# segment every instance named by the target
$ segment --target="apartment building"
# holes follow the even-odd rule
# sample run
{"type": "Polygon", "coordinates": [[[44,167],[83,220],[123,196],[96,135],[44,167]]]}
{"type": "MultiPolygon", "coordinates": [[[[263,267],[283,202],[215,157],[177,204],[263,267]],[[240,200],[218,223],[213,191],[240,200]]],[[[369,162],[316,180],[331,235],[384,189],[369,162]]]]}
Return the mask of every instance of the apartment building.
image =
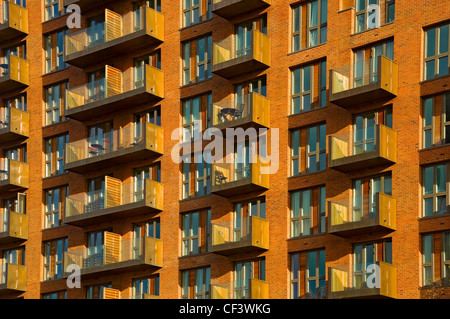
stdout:
{"type": "Polygon", "coordinates": [[[448,298],[450,273],[450,8],[447,1],[343,0],[184,0],[180,1],[58,0],[2,0],[0,17],[0,261],[0,298],[51,299],[211,299],[406,298],[448,298]],[[198,138],[209,128],[222,133],[215,141],[235,141],[230,129],[255,129],[261,136],[243,136],[232,150],[224,148],[223,161],[209,162],[220,152],[198,138]],[[79,279],[80,288],[69,285],[79,279]],[[268,166],[277,168],[267,174],[268,166]]]}

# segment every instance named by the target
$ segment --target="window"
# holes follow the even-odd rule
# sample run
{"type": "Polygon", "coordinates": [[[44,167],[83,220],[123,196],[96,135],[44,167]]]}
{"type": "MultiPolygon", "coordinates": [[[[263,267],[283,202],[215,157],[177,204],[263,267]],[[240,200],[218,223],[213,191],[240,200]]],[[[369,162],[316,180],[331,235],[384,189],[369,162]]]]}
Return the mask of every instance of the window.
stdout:
{"type": "Polygon", "coordinates": [[[133,225],[134,237],[136,239],[144,237],[148,237],[160,239],[160,222],[159,218],[157,218],[144,223],[140,223],[136,224],[133,225]]]}
{"type": "Polygon", "coordinates": [[[110,152],[114,149],[113,126],[113,121],[109,122],[106,122],[93,125],[88,128],[89,157],[92,157],[104,154],[110,152]]]}
{"type": "Polygon", "coordinates": [[[151,110],[138,114],[135,115],[135,117],[134,121],[136,129],[135,135],[138,139],[140,136],[140,132],[142,132],[141,126],[142,128],[143,123],[149,123],[154,124],[158,126],[161,126],[161,109],[158,105],[157,107],[151,109],[151,110]]]}
{"type": "Polygon", "coordinates": [[[232,240],[236,242],[247,239],[249,234],[251,234],[251,225],[250,218],[253,216],[265,219],[266,215],[266,206],[265,197],[260,198],[242,202],[234,203],[233,218],[233,234],[232,240]]]}
{"type": "Polygon", "coordinates": [[[433,146],[446,144],[450,144],[450,93],[446,93],[446,94],[430,97],[423,99],[422,109],[423,131],[423,148],[427,148],[433,146]]]}
{"type": "Polygon", "coordinates": [[[45,50],[45,56],[46,64],[45,62],[46,70],[46,74],[53,71],[62,69],[68,67],[68,64],[64,62],[64,50],[65,36],[68,35],[68,29],[67,29],[47,35],[44,36],[45,50]]]}
{"type": "Polygon", "coordinates": [[[371,46],[365,48],[354,52],[354,87],[358,87],[366,85],[370,83],[376,83],[378,80],[378,59],[380,56],[384,56],[392,60],[394,59],[394,42],[391,40],[386,42],[371,46]]]}
{"type": "Polygon", "coordinates": [[[300,67],[292,70],[291,114],[296,114],[326,106],[326,61],[322,61],[300,67]]]}
{"type": "Polygon", "coordinates": [[[184,256],[206,252],[208,251],[208,246],[209,232],[211,221],[211,212],[210,208],[205,210],[182,214],[182,256],[184,256]]]}
{"type": "Polygon", "coordinates": [[[325,186],[320,187],[291,192],[290,196],[291,202],[291,237],[305,236],[309,235],[325,233],[325,209],[326,203],[325,186]]]}
{"type": "Polygon", "coordinates": [[[327,0],[316,0],[314,1],[307,2],[293,8],[292,11],[293,16],[292,41],[292,53],[300,50],[318,45],[327,41],[327,0]]]}
{"type": "Polygon", "coordinates": [[[265,281],[265,259],[259,259],[255,260],[236,262],[234,266],[234,299],[249,299],[253,296],[251,296],[250,281],[254,279],[258,280],[265,281]]]}
{"type": "Polygon", "coordinates": [[[324,298],[326,294],[326,289],[325,272],[326,267],[325,250],[293,253],[290,256],[290,271],[291,293],[291,299],[308,298],[324,298]],[[302,286],[302,278],[305,278],[305,282],[302,286]]]}
{"type": "Polygon", "coordinates": [[[48,21],[50,20],[58,17],[64,13],[63,1],[61,0],[45,0],[44,4],[45,8],[45,12],[44,21],[48,21]]]}
{"type": "Polygon", "coordinates": [[[21,246],[21,247],[13,249],[5,250],[3,250],[2,255],[0,274],[1,274],[0,281],[0,282],[5,283],[6,283],[6,275],[7,277],[6,270],[7,264],[12,264],[25,266],[25,246],[21,246]]]}
{"type": "Polygon", "coordinates": [[[133,12],[134,30],[137,31],[142,29],[144,25],[144,9],[147,7],[152,9],[158,12],[161,12],[161,0],[140,0],[142,1],[134,2],[133,5],[133,12]]]}
{"type": "Polygon", "coordinates": [[[26,214],[26,194],[20,193],[16,193],[18,194],[14,197],[1,200],[1,206],[0,215],[2,215],[0,222],[0,233],[9,231],[9,214],[12,212],[23,214],[26,214]]]}
{"type": "Polygon", "coordinates": [[[69,185],[64,187],[56,188],[45,191],[45,197],[44,201],[45,209],[45,213],[44,228],[46,229],[59,226],[62,224],[63,215],[64,199],[68,196],[69,192],[69,185]]]}
{"type": "Polygon", "coordinates": [[[425,31],[425,51],[424,80],[428,80],[440,76],[449,75],[449,36],[450,38],[449,31],[450,24],[447,23],[443,25],[432,28],[425,31]]]}
{"type": "Polygon", "coordinates": [[[392,247],[392,239],[388,239],[383,241],[373,243],[369,243],[355,244],[353,247],[353,284],[354,288],[359,289],[367,288],[367,281],[368,277],[372,274],[372,271],[368,271],[368,267],[376,262],[381,261],[388,263],[392,263],[392,250],[388,248],[387,250],[385,247],[392,247]],[[379,252],[385,252],[381,254],[379,252]]]}
{"type": "Polygon", "coordinates": [[[161,162],[156,163],[146,167],[138,168],[134,169],[134,201],[144,200],[145,180],[151,180],[161,182],[161,162]]]}
{"type": "Polygon", "coordinates": [[[311,173],[326,170],[326,124],[322,124],[311,127],[292,130],[290,134],[291,154],[291,175],[294,176],[305,173],[311,173]]]}
{"type": "Polygon", "coordinates": [[[367,10],[369,5],[379,5],[378,0],[356,0],[356,15],[355,13],[356,20],[355,24],[356,28],[356,32],[360,32],[366,30],[366,28],[368,28],[367,24],[367,20],[370,12],[367,10]]]}
{"type": "Polygon", "coordinates": [[[65,239],[61,239],[45,242],[44,243],[44,281],[47,280],[58,279],[62,278],[64,271],[64,255],[68,250],[68,238],[63,238],[65,239]]]}
{"type": "Polygon", "coordinates": [[[447,194],[448,192],[447,186],[449,179],[448,175],[449,171],[448,167],[448,163],[444,163],[436,165],[424,167],[422,170],[423,185],[422,183],[423,195],[423,217],[436,216],[440,214],[449,213],[449,206],[447,194]]]}
{"type": "Polygon", "coordinates": [[[8,159],[22,162],[26,163],[27,161],[27,151],[26,144],[13,148],[4,150],[4,158],[8,159]]]}
{"type": "Polygon", "coordinates": [[[195,197],[200,196],[209,195],[211,191],[211,164],[212,160],[211,155],[211,151],[206,151],[190,156],[190,163],[183,162],[181,167],[182,169],[182,199],[186,199],[195,197]]]}
{"type": "Polygon", "coordinates": [[[48,177],[61,174],[65,172],[64,167],[64,154],[65,146],[69,141],[69,137],[68,133],[63,135],[58,136],[51,138],[45,139],[45,154],[46,164],[45,177],[48,177]]]}
{"type": "Polygon", "coordinates": [[[107,288],[112,288],[112,284],[110,283],[107,283],[103,284],[96,285],[90,286],[86,286],[86,299],[103,299],[104,297],[104,289],[107,288]]]}
{"type": "Polygon", "coordinates": [[[42,295],[42,299],[67,299],[67,291],[58,291],[60,292],[55,292],[44,294],[42,295]]]}
{"type": "Polygon", "coordinates": [[[0,109],[0,128],[8,127],[10,124],[11,119],[10,118],[10,110],[11,108],[15,108],[23,111],[27,111],[27,95],[25,94],[21,94],[21,95],[10,98],[5,99],[3,100],[3,104],[0,109]]]}
{"type": "Polygon", "coordinates": [[[209,299],[210,297],[211,268],[209,267],[187,270],[181,272],[181,280],[182,294],[181,299],[209,299]]]}
{"type": "Polygon", "coordinates": [[[154,276],[147,277],[145,278],[133,279],[133,295],[134,299],[140,299],[144,297],[146,295],[159,296],[160,292],[159,293],[160,285],[160,278],[158,274],[154,276]]]}
{"type": "Polygon", "coordinates": [[[212,18],[212,0],[183,0],[183,27],[187,27],[198,23],[212,18]]]}
{"type": "Polygon", "coordinates": [[[46,120],[46,125],[49,125],[61,122],[64,118],[65,96],[65,90],[69,89],[69,85],[68,81],[51,86],[45,88],[45,98],[46,120]]]}
{"type": "Polygon", "coordinates": [[[431,285],[433,282],[433,276],[434,278],[433,271],[433,249],[434,241],[433,234],[429,234],[427,235],[423,235],[422,238],[422,256],[423,278],[423,285],[426,286],[431,285]]]}
{"type": "Polygon", "coordinates": [[[442,259],[442,266],[443,272],[442,277],[445,279],[446,283],[450,283],[450,232],[446,232],[442,234],[442,245],[443,247],[442,252],[443,250],[442,259]]]}
{"type": "Polygon", "coordinates": [[[353,180],[353,196],[352,200],[353,206],[353,213],[352,220],[353,222],[360,221],[368,217],[371,218],[376,218],[377,202],[376,198],[378,193],[384,193],[382,194],[392,195],[392,180],[391,171],[389,173],[372,177],[362,178],[353,180]]]}
{"type": "Polygon", "coordinates": [[[211,65],[212,37],[211,35],[183,43],[183,85],[185,85],[207,79],[212,78],[211,65]]]}
{"type": "Polygon", "coordinates": [[[184,100],[182,103],[183,129],[183,141],[186,142],[197,140],[201,138],[200,133],[211,126],[210,119],[211,115],[212,99],[212,95],[213,94],[209,93],[204,95],[184,100]]]}
{"type": "Polygon", "coordinates": [[[145,66],[148,65],[161,70],[161,51],[159,50],[151,54],[138,58],[134,59],[134,75],[135,89],[138,88],[144,87],[146,77],[145,76],[146,72],[144,71],[146,70],[145,66]]]}
{"type": "Polygon", "coordinates": [[[395,18],[395,0],[386,0],[386,23],[393,22],[395,18]]]}

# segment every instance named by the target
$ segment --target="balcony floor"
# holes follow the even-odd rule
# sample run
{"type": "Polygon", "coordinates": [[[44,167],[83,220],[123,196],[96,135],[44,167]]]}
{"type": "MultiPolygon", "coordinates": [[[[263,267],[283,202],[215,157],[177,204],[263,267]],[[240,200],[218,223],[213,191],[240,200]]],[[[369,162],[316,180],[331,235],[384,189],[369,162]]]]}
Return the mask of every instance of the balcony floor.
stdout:
{"type": "Polygon", "coordinates": [[[211,193],[225,197],[228,197],[256,191],[263,191],[267,190],[265,187],[251,183],[250,179],[245,179],[238,181],[229,182],[219,185],[213,185],[211,189],[211,193]]]}
{"type": "Polygon", "coordinates": [[[383,157],[379,156],[379,152],[375,150],[375,151],[368,152],[356,155],[350,156],[345,157],[330,161],[329,167],[342,172],[348,172],[360,169],[368,168],[378,166],[395,164],[395,162],[383,157]]]}
{"type": "Polygon", "coordinates": [[[343,224],[330,226],[328,233],[341,237],[348,237],[366,234],[380,232],[391,232],[395,230],[381,225],[377,225],[376,220],[366,220],[368,221],[363,221],[343,224]]]}
{"type": "Polygon", "coordinates": [[[219,255],[228,256],[236,254],[253,252],[254,251],[265,251],[266,249],[257,246],[253,246],[251,240],[243,240],[245,241],[231,242],[211,246],[211,248],[210,252],[214,253],[219,255]]]}
{"type": "Polygon", "coordinates": [[[159,39],[155,38],[147,33],[147,30],[143,29],[132,33],[107,42],[91,47],[86,48],[83,50],[65,56],[65,62],[80,68],[84,68],[108,59],[112,57],[119,56],[130,52],[130,50],[138,50],[141,48],[147,47],[161,43],[159,39]]]}
{"type": "Polygon", "coordinates": [[[394,98],[397,96],[391,92],[379,87],[379,83],[373,83],[365,86],[354,88],[341,92],[330,95],[330,102],[331,102],[344,108],[350,108],[354,106],[382,99],[389,99],[394,98]]]}
{"type": "Polygon", "coordinates": [[[9,127],[5,127],[7,128],[0,129],[0,143],[10,142],[13,141],[23,139],[29,138],[26,136],[12,132],[10,128],[9,127]]]}
{"type": "Polygon", "coordinates": [[[212,11],[216,14],[226,19],[232,18],[260,8],[265,8],[270,5],[264,1],[260,0],[225,0],[213,5],[212,11]]]}
{"type": "Polygon", "coordinates": [[[68,5],[75,4],[79,6],[82,12],[84,11],[88,11],[101,6],[105,6],[105,5],[115,1],[116,0],[94,0],[96,1],[90,0],[64,0],[63,3],[64,7],[67,7],[68,5]]]}
{"type": "Polygon", "coordinates": [[[378,288],[364,288],[362,289],[350,289],[338,292],[334,292],[330,294],[329,295],[329,299],[363,299],[367,298],[374,299],[391,299],[391,297],[382,295],[380,289],[378,288]]]}
{"type": "Polygon", "coordinates": [[[26,88],[28,85],[21,82],[20,82],[10,79],[10,76],[5,75],[7,76],[0,77],[0,94],[3,94],[8,92],[21,90],[26,88]]]}
{"type": "Polygon", "coordinates": [[[269,66],[265,64],[254,59],[251,54],[236,58],[217,64],[213,65],[212,72],[218,75],[227,79],[231,79],[238,76],[262,70],[269,67],[269,66]]]}
{"type": "Polygon", "coordinates": [[[77,216],[64,217],[64,223],[70,225],[82,227],[97,223],[100,223],[111,220],[131,217],[149,214],[147,215],[154,214],[161,211],[157,209],[145,205],[145,200],[137,202],[104,209],[91,213],[85,214],[75,215],[77,216]]]}

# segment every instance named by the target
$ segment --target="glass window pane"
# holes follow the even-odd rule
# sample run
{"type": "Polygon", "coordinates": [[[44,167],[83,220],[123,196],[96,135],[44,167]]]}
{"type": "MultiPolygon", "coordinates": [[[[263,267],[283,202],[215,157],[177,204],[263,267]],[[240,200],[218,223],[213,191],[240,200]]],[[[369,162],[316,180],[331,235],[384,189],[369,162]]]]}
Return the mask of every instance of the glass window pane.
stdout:
{"type": "Polygon", "coordinates": [[[439,28],[439,54],[446,53],[448,52],[449,42],[449,24],[447,24],[439,28]]]}
{"type": "Polygon", "coordinates": [[[435,47],[436,39],[436,28],[434,28],[429,30],[428,30],[426,34],[426,58],[434,56],[436,53],[435,47]]]}
{"type": "Polygon", "coordinates": [[[433,192],[433,182],[434,180],[433,175],[434,169],[431,165],[430,167],[426,167],[423,171],[424,179],[424,193],[425,195],[434,193],[433,192]]]}

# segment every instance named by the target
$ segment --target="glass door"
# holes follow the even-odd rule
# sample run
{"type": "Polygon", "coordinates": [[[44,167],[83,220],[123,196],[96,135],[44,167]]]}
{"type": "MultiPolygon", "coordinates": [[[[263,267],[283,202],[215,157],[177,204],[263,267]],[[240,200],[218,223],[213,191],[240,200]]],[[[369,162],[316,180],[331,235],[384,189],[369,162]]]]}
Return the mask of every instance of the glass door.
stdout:
{"type": "Polygon", "coordinates": [[[88,148],[89,157],[97,156],[98,155],[102,155],[113,150],[113,138],[112,121],[104,123],[89,127],[88,148]]]}
{"type": "Polygon", "coordinates": [[[367,279],[373,272],[367,272],[367,267],[375,263],[376,259],[376,248],[375,244],[362,244],[354,246],[353,281],[354,279],[353,287],[357,289],[367,288],[367,279]]]}
{"type": "Polygon", "coordinates": [[[95,18],[89,19],[88,22],[88,26],[89,26],[87,30],[88,36],[88,46],[94,46],[105,42],[105,17],[106,16],[102,15],[95,18]]]}
{"type": "Polygon", "coordinates": [[[86,208],[86,212],[91,212],[100,210],[104,209],[104,202],[105,184],[105,180],[104,176],[99,178],[91,179],[88,182],[88,204],[86,208]]]}
{"type": "Polygon", "coordinates": [[[250,299],[250,279],[252,278],[253,268],[253,264],[250,260],[246,262],[239,262],[235,264],[235,274],[234,297],[236,299],[250,299]]]}
{"type": "Polygon", "coordinates": [[[84,261],[83,267],[86,268],[103,265],[104,239],[104,231],[99,231],[97,232],[92,232],[88,234],[88,242],[87,257],[84,261]]]}
{"type": "Polygon", "coordinates": [[[236,145],[235,162],[235,176],[234,180],[236,181],[244,179],[249,177],[250,175],[250,148],[247,142],[246,141],[245,146],[243,143],[239,143],[236,145]]]}
{"type": "Polygon", "coordinates": [[[88,74],[88,80],[87,89],[88,97],[87,103],[91,103],[105,98],[106,96],[105,92],[106,83],[105,74],[105,70],[99,70],[101,71],[93,72],[88,74]]]}
{"type": "Polygon", "coordinates": [[[354,147],[353,154],[355,155],[375,150],[376,141],[375,136],[375,126],[377,122],[377,118],[376,113],[371,112],[363,115],[359,115],[355,117],[353,135],[354,133],[354,147]]]}

